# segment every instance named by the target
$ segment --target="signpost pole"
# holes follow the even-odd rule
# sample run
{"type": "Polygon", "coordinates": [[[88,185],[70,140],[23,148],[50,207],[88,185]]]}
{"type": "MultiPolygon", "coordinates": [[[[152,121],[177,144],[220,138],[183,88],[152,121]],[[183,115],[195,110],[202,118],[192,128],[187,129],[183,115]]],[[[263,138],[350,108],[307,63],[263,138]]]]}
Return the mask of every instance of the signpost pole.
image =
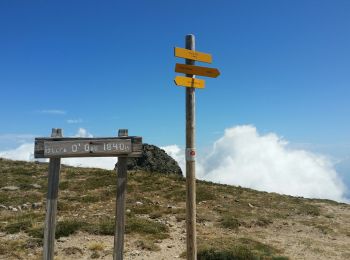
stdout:
{"type": "MultiPolygon", "coordinates": [[[[48,189],[46,207],[46,214],[44,234],[44,238],[43,259],[46,260],[53,260],[54,258],[55,229],[56,227],[57,203],[58,192],[59,180],[60,168],[60,164],[61,158],[51,158],[49,163],[48,180],[48,189]]],[[[51,137],[62,137],[62,130],[54,128],[53,127],[51,137]]]]}
{"type": "MultiPolygon", "coordinates": [[[[196,154],[195,147],[195,88],[191,87],[192,88],[186,88],[186,220],[187,260],[193,260],[197,259],[196,231],[196,190],[195,167],[195,158],[196,154]]],[[[195,39],[194,35],[186,35],[185,42],[186,49],[195,51],[195,39]]],[[[186,59],[186,65],[194,65],[194,60],[186,59]]],[[[187,77],[194,77],[194,75],[186,74],[187,77]]]]}
{"type": "MultiPolygon", "coordinates": [[[[114,243],[114,247],[113,260],[123,260],[124,239],[125,223],[125,200],[127,181],[127,157],[118,157],[117,180],[117,188],[116,209],[115,228],[114,243]]],[[[119,129],[118,134],[119,137],[123,137],[128,136],[128,129],[119,129]]]]}

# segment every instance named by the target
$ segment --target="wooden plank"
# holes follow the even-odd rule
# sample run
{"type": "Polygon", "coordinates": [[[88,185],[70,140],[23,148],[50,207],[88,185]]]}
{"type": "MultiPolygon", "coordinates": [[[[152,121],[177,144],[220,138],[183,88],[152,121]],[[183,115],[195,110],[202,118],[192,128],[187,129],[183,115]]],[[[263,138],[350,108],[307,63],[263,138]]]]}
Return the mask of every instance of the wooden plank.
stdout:
{"type": "Polygon", "coordinates": [[[174,48],[174,56],[187,59],[199,61],[208,63],[212,63],[212,58],[211,54],[195,51],[183,48],[175,47],[174,48]]]}
{"type": "Polygon", "coordinates": [[[205,76],[215,78],[219,76],[220,74],[219,70],[215,68],[211,68],[199,66],[190,65],[186,64],[182,64],[176,63],[175,70],[175,72],[188,74],[193,75],[205,76]]]}
{"type": "Polygon", "coordinates": [[[175,84],[179,86],[189,87],[200,88],[204,88],[205,86],[205,81],[201,79],[192,78],[188,77],[176,76],[174,80],[175,84]]]}
{"type": "MultiPolygon", "coordinates": [[[[52,158],[49,163],[48,180],[48,187],[46,207],[46,213],[44,234],[43,259],[46,260],[53,260],[54,258],[55,229],[56,229],[57,205],[58,189],[59,185],[60,163],[60,158],[52,158]]],[[[52,137],[61,137],[62,133],[61,129],[52,129],[52,137]]]]}
{"type": "MultiPolygon", "coordinates": [[[[189,260],[196,260],[197,258],[196,229],[196,191],[195,168],[195,160],[186,160],[186,224],[187,258],[189,260]]],[[[196,127],[195,118],[195,88],[186,88],[186,149],[195,149],[195,125],[196,127]]],[[[185,39],[187,49],[194,50],[195,48],[195,39],[194,35],[187,35],[185,39]]],[[[186,65],[193,68],[198,66],[193,66],[195,61],[186,59],[186,65]]],[[[189,74],[196,74],[196,71],[186,71],[188,77],[193,76],[189,74]]]]}
{"type": "Polygon", "coordinates": [[[139,157],[142,152],[142,137],[131,137],[133,136],[127,138],[123,137],[90,138],[35,138],[35,147],[34,152],[35,158],[55,158],[59,157],[63,158],[74,157],[113,157],[118,156],[139,157]]]}

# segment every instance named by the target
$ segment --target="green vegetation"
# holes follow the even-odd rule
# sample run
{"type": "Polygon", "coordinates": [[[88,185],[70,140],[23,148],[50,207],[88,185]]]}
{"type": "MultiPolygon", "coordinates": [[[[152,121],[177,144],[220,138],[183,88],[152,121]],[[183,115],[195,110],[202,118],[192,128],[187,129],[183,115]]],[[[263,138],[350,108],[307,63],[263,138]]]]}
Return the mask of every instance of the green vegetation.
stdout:
{"type": "MultiPolygon", "coordinates": [[[[337,213],[326,209],[321,205],[349,207],[347,205],[325,200],[313,200],[252,190],[246,188],[215,184],[209,182],[197,181],[197,201],[198,245],[198,259],[250,259],[283,260],[288,259],[279,248],[266,244],[263,235],[252,238],[254,228],[262,232],[271,226],[280,228],[298,226],[298,230],[306,226],[318,235],[333,235],[337,232],[347,238],[350,237],[350,230],[337,224],[337,213]]],[[[0,258],[18,258],[42,246],[47,180],[47,172],[48,164],[19,162],[0,159],[0,188],[6,186],[18,186],[18,190],[10,191],[0,190],[0,205],[17,207],[17,212],[6,209],[0,209],[0,233],[18,235],[22,238],[15,241],[8,241],[0,236],[0,258]],[[41,202],[41,207],[31,209],[31,204],[41,202]],[[19,209],[25,202],[28,208],[19,209]]],[[[141,250],[156,251],[160,249],[157,244],[171,235],[172,227],[165,222],[171,218],[183,224],[186,217],[185,210],[186,188],[185,190],[185,179],[180,176],[129,171],[126,202],[126,233],[136,241],[134,246],[141,250]]],[[[114,235],[115,225],[116,172],[112,171],[69,167],[62,164],[59,188],[58,207],[58,221],[56,229],[56,238],[73,235],[79,231],[95,235],[114,235]]],[[[101,246],[96,245],[89,247],[91,259],[105,253],[101,246]]],[[[82,254],[79,248],[66,249],[67,253],[82,254]]]]}
{"type": "Polygon", "coordinates": [[[126,233],[134,233],[148,235],[155,239],[162,239],[166,238],[170,235],[168,234],[169,230],[167,226],[161,223],[146,219],[133,217],[134,218],[129,218],[126,223],[126,233]]]}
{"type": "Polygon", "coordinates": [[[227,215],[222,218],[220,223],[222,227],[234,230],[238,230],[238,229],[240,225],[239,220],[231,216],[227,215]]]}
{"type": "Polygon", "coordinates": [[[226,237],[226,238],[206,240],[200,240],[199,248],[197,256],[199,260],[257,260],[261,259],[268,260],[287,260],[288,258],[280,255],[280,251],[275,248],[264,244],[249,238],[244,238],[234,239],[226,237]]]}

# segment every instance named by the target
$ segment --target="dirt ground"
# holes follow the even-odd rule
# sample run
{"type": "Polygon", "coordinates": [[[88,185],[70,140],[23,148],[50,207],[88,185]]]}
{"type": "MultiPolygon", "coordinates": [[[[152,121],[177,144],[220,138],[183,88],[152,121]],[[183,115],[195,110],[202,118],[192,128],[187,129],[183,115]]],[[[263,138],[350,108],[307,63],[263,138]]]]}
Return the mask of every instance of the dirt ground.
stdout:
{"type": "MultiPolygon", "coordinates": [[[[228,230],[224,231],[210,222],[205,222],[197,224],[199,233],[203,235],[209,235],[219,232],[226,236],[239,237],[246,236],[255,238],[262,242],[276,247],[282,250],[284,256],[294,259],[322,260],[337,259],[341,260],[350,259],[350,234],[343,230],[349,230],[350,218],[350,210],[348,206],[334,206],[326,204],[322,205],[329,212],[329,216],[332,220],[332,225],[325,227],[313,226],[311,217],[302,223],[298,220],[292,218],[278,221],[276,221],[267,228],[263,227],[255,227],[249,228],[241,227],[238,233],[228,230]],[[306,224],[310,221],[310,225],[306,224]]],[[[170,231],[170,237],[166,239],[157,241],[158,251],[150,251],[141,247],[138,243],[138,237],[125,235],[125,255],[124,259],[129,260],[133,259],[140,260],[156,259],[157,260],[179,259],[184,251],[186,246],[185,221],[178,222],[174,216],[167,216],[164,220],[170,231]]],[[[56,241],[56,254],[55,259],[60,260],[83,259],[113,259],[113,236],[99,236],[80,232],[68,237],[62,237],[56,241]]],[[[37,249],[23,259],[38,259],[41,249],[37,249]]],[[[19,239],[24,233],[3,236],[2,239],[19,239]]]]}

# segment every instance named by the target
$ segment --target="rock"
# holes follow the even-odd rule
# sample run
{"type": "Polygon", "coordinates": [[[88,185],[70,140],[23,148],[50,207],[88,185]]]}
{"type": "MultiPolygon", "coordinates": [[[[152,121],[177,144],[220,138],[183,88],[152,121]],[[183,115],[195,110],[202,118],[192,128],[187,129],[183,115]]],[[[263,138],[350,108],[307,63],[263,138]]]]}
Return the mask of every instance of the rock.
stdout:
{"type": "Polygon", "coordinates": [[[41,185],[37,184],[31,184],[32,187],[36,189],[40,189],[43,187],[41,185]]]}
{"type": "Polygon", "coordinates": [[[65,242],[69,240],[69,238],[67,237],[60,237],[60,239],[59,237],[57,241],[60,242],[65,242]]]}
{"type": "Polygon", "coordinates": [[[7,210],[9,208],[4,205],[0,205],[0,210],[7,210]]]}
{"type": "MultiPolygon", "coordinates": [[[[182,172],[177,162],[162,149],[156,146],[147,144],[143,144],[142,156],[137,158],[129,158],[127,162],[127,170],[142,170],[147,172],[151,172],[169,174],[176,174],[182,176],[182,172]]],[[[116,166],[117,168],[117,163],[116,166]]]]}
{"type": "Polygon", "coordinates": [[[24,203],[26,204],[22,204],[22,206],[21,206],[23,210],[28,209],[30,208],[30,204],[28,203],[24,203]]]}
{"type": "Polygon", "coordinates": [[[137,200],[135,204],[139,206],[143,205],[143,203],[139,201],[138,202],[137,200]]]}
{"type": "Polygon", "coordinates": [[[19,187],[15,186],[4,186],[6,187],[2,187],[1,190],[8,191],[15,191],[21,189],[19,187]]]}
{"type": "Polygon", "coordinates": [[[140,251],[136,250],[134,251],[133,251],[129,254],[132,256],[136,256],[140,255],[140,251]]]}
{"type": "Polygon", "coordinates": [[[126,209],[126,213],[130,213],[132,211],[130,209],[126,209]]]}
{"type": "Polygon", "coordinates": [[[42,207],[42,203],[40,202],[36,202],[38,203],[32,203],[32,208],[35,209],[42,207]]]}
{"type": "Polygon", "coordinates": [[[18,210],[15,206],[14,208],[13,206],[12,211],[17,212],[18,210]]]}

